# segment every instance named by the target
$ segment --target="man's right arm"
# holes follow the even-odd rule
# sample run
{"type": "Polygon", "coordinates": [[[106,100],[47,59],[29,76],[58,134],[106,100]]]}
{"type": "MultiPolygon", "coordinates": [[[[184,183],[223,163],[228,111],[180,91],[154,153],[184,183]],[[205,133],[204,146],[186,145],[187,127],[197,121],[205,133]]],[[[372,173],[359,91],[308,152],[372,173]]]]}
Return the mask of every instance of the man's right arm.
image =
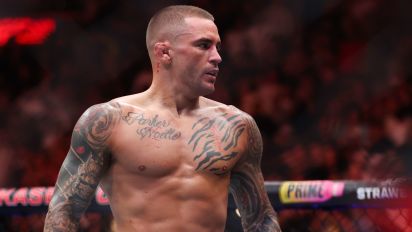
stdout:
{"type": "Polygon", "coordinates": [[[49,209],[46,217],[44,231],[77,231],[78,229],[80,218],[89,205],[91,200],[94,196],[95,192],[100,180],[109,166],[110,162],[110,151],[108,145],[108,141],[110,138],[114,127],[118,122],[120,118],[120,106],[115,103],[106,103],[91,107],[81,116],[74,129],[72,136],[70,149],[61,167],[55,187],[55,190],[51,201],[49,205],[49,209]]]}

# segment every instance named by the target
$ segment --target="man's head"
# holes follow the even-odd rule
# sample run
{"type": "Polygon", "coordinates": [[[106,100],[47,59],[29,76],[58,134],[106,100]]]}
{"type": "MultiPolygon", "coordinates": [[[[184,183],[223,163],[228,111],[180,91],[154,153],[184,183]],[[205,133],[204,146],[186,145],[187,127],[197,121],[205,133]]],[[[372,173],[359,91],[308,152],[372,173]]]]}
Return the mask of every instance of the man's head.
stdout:
{"type": "Polygon", "coordinates": [[[146,36],[146,42],[149,54],[156,76],[159,69],[164,71],[174,82],[179,90],[185,91],[189,89],[201,95],[210,94],[214,89],[214,83],[217,75],[218,65],[222,60],[218,52],[220,45],[220,38],[212,15],[206,11],[197,7],[191,6],[179,5],[177,6],[170,6],[161,10],[153,16],[148,25],[146,36]]]}
{"type": "Polygon", "coordinates": [[[151,19],[148,25],[146,33],[146,45],[150,56],[152,59],[152,53],[153,47],[156,42],[170,40],[178,34],[185,25],[185,18],[190,17],[197,17],[206,19],[214,21],[214,17],[208,12],[200,8],[194,6],[182,5],[175,5],[166,7],[157,12],[151,19]]]}

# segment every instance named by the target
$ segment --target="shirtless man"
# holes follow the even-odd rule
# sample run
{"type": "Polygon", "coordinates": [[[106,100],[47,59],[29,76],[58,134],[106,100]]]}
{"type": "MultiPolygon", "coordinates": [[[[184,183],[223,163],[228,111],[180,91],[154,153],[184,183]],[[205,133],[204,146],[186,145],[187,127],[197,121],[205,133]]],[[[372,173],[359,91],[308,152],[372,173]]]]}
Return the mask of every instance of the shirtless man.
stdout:
{"type": "Polygon", "coordinates": [[[121,232],[134,231],[152,232],[156,231],[179,232],[223,232],[225,227],[229,189],[233,194],[241,215],[244,231],[280,231],[276,214],[269,202],[260,168],[262,149],[261,135],[253,119],[248,115],[232,106],[228,106],[202,97],[213,92],[221,58],[219,54],[220,38],[212,15],[200,8],[189,6],[171,6],[163,9],[153,16],[148,26],[146,40],[153,71],[153,80],[149,89],[142,93],[121,97],[108,102],[90,107],[80,118],[73,131],[70,149],[60,171],[45,223],[45,231],[77,231],[81,216],[88,206],[99,184],[109,198],[116,230],[121,232]]]}

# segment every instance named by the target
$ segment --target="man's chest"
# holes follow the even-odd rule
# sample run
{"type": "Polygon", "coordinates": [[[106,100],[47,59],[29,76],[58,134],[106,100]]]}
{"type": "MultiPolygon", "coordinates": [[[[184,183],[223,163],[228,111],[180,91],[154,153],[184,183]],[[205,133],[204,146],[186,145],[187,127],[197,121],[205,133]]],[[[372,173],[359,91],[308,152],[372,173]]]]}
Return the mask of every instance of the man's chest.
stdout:
{"type": "Polygon", "coordinates": [[[212,116],[194,117],[179,119],[173,119],[169,117],[158,114],[128,112],[123,114],[120,122],[112,139],[112,154],[116,162],[121,166],[131,172],[137,172],[142,175],[155,176],[164,176],[169,175],[183,169],[190,173],[205,172],[217,175],[225,175],[232,169],[244,151],[245,147],[244,139],[246,132],[245,124],[240,115],[216,114],[212,116]]]}

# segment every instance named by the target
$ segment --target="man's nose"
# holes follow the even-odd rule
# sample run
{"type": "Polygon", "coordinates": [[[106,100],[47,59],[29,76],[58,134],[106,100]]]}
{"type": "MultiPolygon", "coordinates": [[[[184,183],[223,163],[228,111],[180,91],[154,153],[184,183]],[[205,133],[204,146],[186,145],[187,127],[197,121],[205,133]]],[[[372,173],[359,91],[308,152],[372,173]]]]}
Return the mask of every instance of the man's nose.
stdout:
{"type": "Polygon", "coordinates": [[[217,65],[222,62],[222,59],[216,47],[214,47],[211,53],[210,58],[209,60],[211,60],[209,61],[215,65],[217,65]]]}

